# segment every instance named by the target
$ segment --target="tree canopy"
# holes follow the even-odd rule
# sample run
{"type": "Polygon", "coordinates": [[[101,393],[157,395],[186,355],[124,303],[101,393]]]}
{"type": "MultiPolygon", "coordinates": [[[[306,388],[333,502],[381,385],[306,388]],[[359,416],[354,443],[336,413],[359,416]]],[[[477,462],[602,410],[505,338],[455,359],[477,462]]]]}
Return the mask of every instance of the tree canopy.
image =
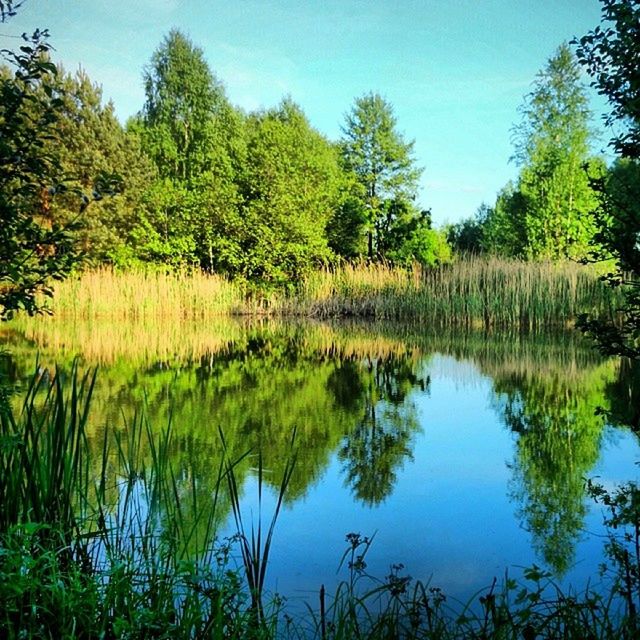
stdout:
{"type": "Polygon", "coordinates": [[[89,199],[78,192],[77,185],[69,180],[61,167],[58,155],[60,136],[59,127],[63,105],[56,66],[50,61],[46,32],[36,31],[31,37],[23,36],[24,43],[18,52],[3,51],[4,58],[13,68],[0,69],[0,199],[0,319],[10,318],[15,311],[22,309],[32,315],[44,307],[37,294],[51,295],[50,279],[63,279],[81,258],[74,233],[77,226],[75,219],[63,224],[53,218],[51,208],[53,200],[63,194],[75,194],[76,211],[86,207],[89,199]]]}
{"type": "Polygon", "coordinates": [[[422,171],[416,167],[413,157],[414,141],[406,142],[397,128],[397,122],[391,104],[378,94],[370,93],[355,100],[354,107],[346,114],[341,143],[343,163],[346,169],[353,173],[359,187],[357,198],[363,210],[368,242],[368,255],[370,259],[377,255],[383,254],[385,237],[394,221],[392,202],[411,202],[416,198],[417,182],[422,171]]]}
{"type": "Polygon", "coordinates": [[[588,251],[595,229],[592,213],[596,201],[585,166],[591,162],[591,172],[605,171],[603,164],[590,159],[590,113],[585,89],[580,80],[580,68],[568,45],[562,44],[538,75],[531,91],[526,97],[520,109],[522,121],[513,129],[515,150],[514,159],[521,168],[517,182],[506,187],[498,196],[495,207],[484,216],[485,247],[497,253],[524,257],[550,259],[583,257],[588,251]]]}

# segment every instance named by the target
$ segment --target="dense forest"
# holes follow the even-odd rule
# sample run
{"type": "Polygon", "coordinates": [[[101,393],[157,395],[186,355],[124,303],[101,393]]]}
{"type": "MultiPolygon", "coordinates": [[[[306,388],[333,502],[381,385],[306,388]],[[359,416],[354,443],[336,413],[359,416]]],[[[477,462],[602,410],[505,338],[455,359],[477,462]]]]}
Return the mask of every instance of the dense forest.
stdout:
{"type": "Polygon", "coordinates": [[[70,74],[52,61],[47,32],[36,32],[16,51],[4,51],[5,65],[0,70],[0,108],[3,230],[0,234],[0,269],[5,311],[21,307],[34,311],[31,293],[43,287],[49,276],[61,277],[80,265],[196,267],[268,290],[293,287],[316,268],[359,258],[403,267],[415,263],[431,266],[450,262],[456,254],[483,253],[527,259],[588,259],[598,247],[595,209],[603,181],[623,204],[637,208],[638,165],[622,158],[609,165],[594,153],[593,120],[579,62],[568,43],[561,45],[538,74],[520,109],[520,121],[513,127],[514,161],[519,168],[518,178],[503,187],[493,205],[481,205],[475,217],[441,229],[433,229],[429,211],[417,205],[418,183],[422,170],[415,162],[412,142],[402,134],[391,103],[375,91],[356,98],[345,114],[340,140],[329,140],[316,130],[290,96],[273,108],[246,113],[229,103],[223,83],[207,65],[203,51],[178,30],[171,30],[143,67],[146,100],[137,115],[122,125],[97,83],[82,70],[70,74]]]}

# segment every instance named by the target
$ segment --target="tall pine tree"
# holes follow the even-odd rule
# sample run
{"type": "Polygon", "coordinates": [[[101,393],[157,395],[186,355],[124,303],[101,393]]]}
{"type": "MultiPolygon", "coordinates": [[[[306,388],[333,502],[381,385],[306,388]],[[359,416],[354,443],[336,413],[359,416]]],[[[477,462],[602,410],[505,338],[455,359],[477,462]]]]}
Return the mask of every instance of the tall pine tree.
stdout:
{"type": "Polygon", "coordinates": [[[346,114],[341,143],[343,162],[346,170],[352,172],[359,187],[358,197],[360,208],[353,208],[354,214],[365,221],[369,259],[384,254],[386,236],[390,231],[394,221],[393,215],[389,216],[391,210],[406,210],[406,206],[416,198],[417,184],[421,171],[415,165],[413,154],[413,141],[407,142],[397,129],[397,121],[390,103],[377,94],[371,93],[356,99],[351,111],[346,114]]]}

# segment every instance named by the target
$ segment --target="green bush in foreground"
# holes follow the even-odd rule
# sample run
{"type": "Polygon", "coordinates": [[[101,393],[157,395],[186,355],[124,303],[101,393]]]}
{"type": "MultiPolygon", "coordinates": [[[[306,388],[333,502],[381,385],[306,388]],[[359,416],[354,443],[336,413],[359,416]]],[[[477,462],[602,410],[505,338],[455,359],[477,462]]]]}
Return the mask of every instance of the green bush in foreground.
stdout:
{"type": "MultiPolygon", "coordinates": [[[[156,437],[144,419],[135,417],[112,450],[105,435],[101,459],[89,461],[86,427],[94,378],[74,375],[64,382],[59,373],[52,382],[34,377],[21,412],[16,416],[2,395],[0,427],[0,638],[316,638],[337,640],[343,638],[636,638],[636,613],[640,597],[638,540],[640,531],[638,501],[628,501],[629,490],[620,499],[594,487],[592,493],[612,510],[609,524],[624,535],[610,541],[609,552],[614,575],[609,593],[564,592],[537,566],[524,571],[524,585],[506,577],[499,587],[496,582],[466,605],[451,603],[438,588],[410,579],[397,564],[383,580],[366,572],[366,556],[372,540],[355,533],[347,535],[347,549],[341,562],[349,574],[330,597],[320,588],[319,608],[310,605],[306,615],[289,615],[279,596],[264,596],[262,584],[277,512],[266,536],[258,523],[249,540],[241,523],[233,540],[216,541],[215,523],[224,485],[234,488],[237,461],[226,458],[219,468],[217,489],[205,501],[196,489],[195,473],[178,476],[169,463],[170,427],[156,437]],[[235,567],[230,552],[237,543],[242,551],[242,565],[235,567]],[[151,462],[144,464],[140,451],[148,447],[152,451],[151,462]]],[[[285,471],[280,496],[286,491],[287,475],[285,471]]]]}

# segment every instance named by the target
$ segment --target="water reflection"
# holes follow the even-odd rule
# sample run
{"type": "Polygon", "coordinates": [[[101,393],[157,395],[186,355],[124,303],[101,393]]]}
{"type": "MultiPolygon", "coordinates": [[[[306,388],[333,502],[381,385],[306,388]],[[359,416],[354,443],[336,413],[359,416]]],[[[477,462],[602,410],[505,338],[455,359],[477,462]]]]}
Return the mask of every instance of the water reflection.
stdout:
{"type": "MultiPolygon", "coordinates": [[[[153,327],[82,325],[40,321],[6,329],[0,338],[11,352],[1,366],[15,385],[25,381],[39,352],[40,366],[53,372],[53,362],[59,363],[63,374],[78,355],[85,366],[102,365],[92,407],[91,441],[96,450],[101,449],[106,424],[112,426],[126,449],[133,416],[144,415],[155,430],[171,423],[172,435],[170,454],[180,489],[187,495],[196,486],[198,503],[204,505],[217,481],[223,454],[218,430],[223,430],[230,456],[239,458],[247,451],[262,451],[266,482],[277,488],[286,463],[292,430],[295,426],[300,454],[285,501],[293,508],[318,487],[335,461],[355,508],[377,509],[392,501],[399,479],[410,466],[417,446],[425,446],[434,426],[419,408],[429,407],[434,353],[453,355],[456,369],[448,374],[490,380],[496,431],[486,433],[487,440],[506,428],[513,436],[513,449],[506,458],[512,478],[506,490],[539,558],[561,575],[575,562],[574,550],[587,513],[583,482],[599,459],[606,420],[596,410],[601,407],[610,412],[609,422],[639,425],[638,368],[604,360],[575,334],[540,336],[461,334],[430,334],[421,327],[221,323],[217,326],[174,325],[153,327]]],[[[255,459],[248,455],[236,469],[239,484],[251,476],[255,459]]],[[[229,513],[229,503],[222,494],[216,515],[220,525],[229,513]]],[[[415,504],[417,519],[426,505],[415,504]]],[[[152,453],[142,448],[136,455],[149,457],[152,453]]],[[[451,434],[450,447],[456,447],[456,433],[451,434]]],[[[460,483],[464,483],[464,469],[459,469],[460,483]]]]}
{"type": "Polygon", "coordinates": [[[408,396],[416,386],[423,392],[429,387],[429,377],[423,378],[416,375],[414,362],[393,357],[387,360],[372,361],[369,357],[363,373],[351,369],[351,373],[356,375],[346,376],[346,384],[338,393],[344,398],[346,388],[353,394],[349,402],[358,404],[361,417],[347,433],[338,452],[338,457],[342,461],[347,483],[355,498],[370,506],[379,504],[392,493],[397,471],[402,468],[404,461],[412,458],[414,436],[420,429],[415,406],[408,396]]]}
{"type": "Polygon", "coordinates": [[[555,375],[542,378],[538,377],[513,375],[495,379],[495,389],[502,397],[502,412],[504,422],[517,436],[512,487],[513,495],[520,505],[520,516],[533,537],[533,543],[546,562],[558,574],[563,575],[574,560],[573,551],[576,540],[582,531],[586,509],[584,498],[584,480],[598,459],[605,421],[596,411],[606,401],[603,390],[612,373],[608,366],[595,369],[576,386],[572,380],[555,375]]]}

